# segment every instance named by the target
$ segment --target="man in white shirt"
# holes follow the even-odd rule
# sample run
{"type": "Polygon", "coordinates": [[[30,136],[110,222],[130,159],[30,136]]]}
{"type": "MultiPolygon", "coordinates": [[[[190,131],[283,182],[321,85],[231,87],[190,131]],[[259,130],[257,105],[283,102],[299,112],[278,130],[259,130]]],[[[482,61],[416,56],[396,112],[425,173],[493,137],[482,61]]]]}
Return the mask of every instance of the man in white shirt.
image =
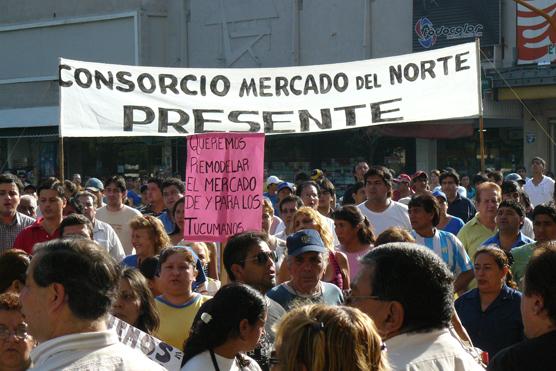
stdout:
{"type": "Polygon", "coordinates": [[[391,199],[392,191],[392,177],[388,169],[381,166],[373,166],[365,175],[365,191],[367,195],[367,201],[358,205],[361,212],[368,218],[372,225],[374,233],[378,235],[388,228],[393,227],[400,227],[411,231],[411,226],[406,205],[396,202],[391,199]]]}
{"type": "Polygon", "coordinates": [[[139,211],[124,204],[124,199],[127,193],[125,180],[119,176],[113,176],[106,181],[105,192],[107,201],[107,205],[97,210],[96,215],[97,219],[107,223],[114,229],[124,249],[126,255],[131,255],[133,250],[131,239],[131,230],[129,223],[134,217],[142,215],[139,211]]]}
{"type": "Polygon", "coordinates": [[[485,370],[472,355],[471,350],[466,348],[450,328],[451,319],[453,314],[453,276],[444,262],[430,250],[415,244],[407,243],[389,243],[372,250],[360,260],[362,267],[352,286],[351,295],[346,298],[347,304],[358,308],[370,316],[373,320],[381,337],[385,341],[389,360],[392,370],[452,370],[456,371],[485,370]]]}
{"type": "Polygon", "coordinates": [[[126,256],[122,245],[116,233],[109,224],[96,219],[96,200],[94,195],[86,191],[77,193],[76,196],[79,204],[82,208],[83,215],[92,223],[93,229],[92,227],[93,238],[98,244],[105,248],[114,259],[119,262],[126,256]]]}
{"type": "Polygon", "coordinates": [[[143,370],[165,370],[162,366],[156,364],[138,351],[134,350],[119,342],[117,333],[106,329],[106,316],[115,298],[120,277],[118,265],[109,255],[94,242],[86,239],[58,239],[35,246],[33,258],[27,272],[26,283],[20,294],[22,308],[30,333],[39,344],[31,353],[33,364],[32,370],[126,370],[130,371],[143,370]]]}
{"type": "Polygon", "coordinates": [[[552,179],[544,175],[546,164],[545,160],[539,157],[534,157],[531,163],[532,176],[526,183],[523,189],[529,198],[533,207],[553,200],[555,181],[552,179]]]}

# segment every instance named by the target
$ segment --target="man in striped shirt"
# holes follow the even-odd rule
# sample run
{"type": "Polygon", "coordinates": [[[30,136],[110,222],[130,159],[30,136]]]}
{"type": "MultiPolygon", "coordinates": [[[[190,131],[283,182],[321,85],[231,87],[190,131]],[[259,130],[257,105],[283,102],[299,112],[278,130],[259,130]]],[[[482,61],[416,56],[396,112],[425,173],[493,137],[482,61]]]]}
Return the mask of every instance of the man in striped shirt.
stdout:
{"type": "Polygon", "coordinates": [[[435,197],[430,194],[415,195],[409,203],[408,207],[410,220],[413,230],[411,232],[417,243],[422,245],[430,249],[435,253],[445,262],[455,278],[454,287],[456,292],[460,294],[466,290],[469,283],[473,277],[472,263],[463,246],[456,236],[448,232],[443,231],[435,228],[439,221],[440,212],[438,202],[435,197]]]}

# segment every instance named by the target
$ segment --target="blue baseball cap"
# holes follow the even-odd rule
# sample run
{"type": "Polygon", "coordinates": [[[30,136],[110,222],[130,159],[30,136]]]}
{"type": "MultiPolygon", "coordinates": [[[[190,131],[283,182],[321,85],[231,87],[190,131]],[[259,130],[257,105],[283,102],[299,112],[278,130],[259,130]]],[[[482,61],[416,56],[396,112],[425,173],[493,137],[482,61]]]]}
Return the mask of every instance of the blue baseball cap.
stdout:
{"type": "Polygon", "coordinates": [[[285,182],[283,182],[279,184],[277,190],[278,192],[283,189],[288,188],[293,192],[294,192],[294,187],[293,183],[285,182]]]}
{"type": "Polygon", "coordinates": [[[85,190],[90,189],[96,192],[105,190],[104,189],[104,186],[101,180],[97,179],[99,178],[92,178],[88,179],[85,185],[85,190]]]}
{"type": "Polygon", "coordinates": [[[287,239],[287,248],[289,256],[297,256],[304,253],[309,252],[325,253],[328,251],[325,246],[319,234],[316,230],[309,229],[305,229],[297,232],[291,235],[287,239]]]}
{"type": "Polygon", "coordinates": [[[447,197],[445,193],[440,190],[437,190],[433,192],[432,195],[436,197],[440,197],[444,198],[445,201],[447,201],[447,197]]]}

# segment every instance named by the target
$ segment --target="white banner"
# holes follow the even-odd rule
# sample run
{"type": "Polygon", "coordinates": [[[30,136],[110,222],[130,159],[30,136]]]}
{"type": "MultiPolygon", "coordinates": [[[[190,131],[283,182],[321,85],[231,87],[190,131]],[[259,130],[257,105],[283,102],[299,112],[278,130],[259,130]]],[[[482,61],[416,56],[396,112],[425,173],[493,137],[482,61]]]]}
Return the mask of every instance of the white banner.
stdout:
{"type": "Polygon", "coordinates": [[[176,136],[215,131],[263,132],[273,134],[330,131],[373,125],[477,117],[482,111],[476,43],[468,43],[441,49],[393,57],[345,63],[296,67],[245,69],[215,69],[165,68],[103,64],[61,59],[59,69],[61,96],[61,137],[176,136]]]}
{"type": "Polygon", "coordinates": [[[183,352],[166,343],[154,337],[123,321],[112,315],[108,315],[107,322],[107,327],[116,333],[120,342],[146,355],[148,358],[161,365],[170,371],[179,371],[181,367],[181,363],[183,358],[183,352]]]}

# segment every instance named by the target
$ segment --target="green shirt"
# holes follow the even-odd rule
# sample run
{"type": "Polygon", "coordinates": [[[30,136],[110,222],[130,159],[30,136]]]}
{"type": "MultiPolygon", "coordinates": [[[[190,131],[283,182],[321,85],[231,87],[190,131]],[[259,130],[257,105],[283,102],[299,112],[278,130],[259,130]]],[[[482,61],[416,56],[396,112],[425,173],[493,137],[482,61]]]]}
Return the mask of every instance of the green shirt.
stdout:
{"type": "Polygon", "coordinates": [[[524,245],[512,249],[511,254],[513,255],[514,261],[511,267],[511,271],[513,275],[514,280],[518,285],[521,290],[524,287],[521,281],[524,275],[526,266],[536,246],[536,242],[528,244],[524,245]]]}
{"type": "MultiPolygon", "coordinates": [[[[496,229],[492,230],[479,222],[479,213],[478,213],[462,227],[457,236],[462,243],[472,262],[474,262],[474,256],[477,250],[486,240],[495,235],[496,229]]],[[[469,288],[476,288],[476,280],[474,279],[469,283],[469,288]]]]}

